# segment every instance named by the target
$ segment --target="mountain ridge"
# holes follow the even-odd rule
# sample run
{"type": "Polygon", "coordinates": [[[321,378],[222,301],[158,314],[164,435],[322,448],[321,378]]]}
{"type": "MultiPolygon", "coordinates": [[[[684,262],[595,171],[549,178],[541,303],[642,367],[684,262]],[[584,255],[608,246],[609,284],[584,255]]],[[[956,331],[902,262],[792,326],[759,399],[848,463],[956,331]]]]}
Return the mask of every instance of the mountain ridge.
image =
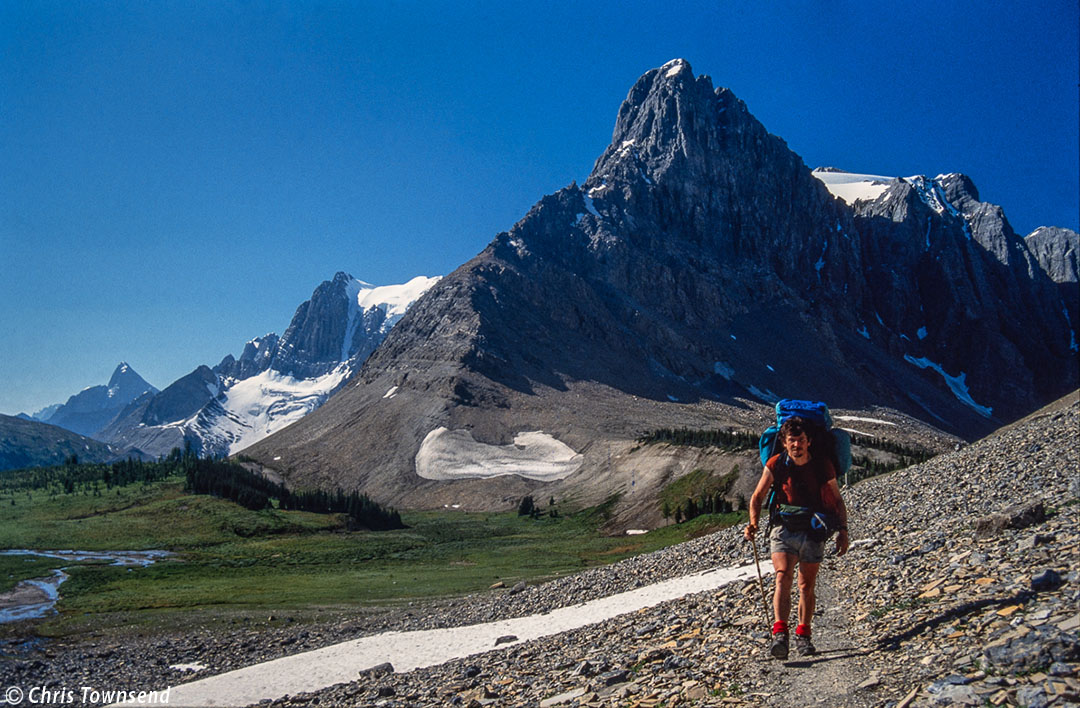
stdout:
{"type": "Polygon", "coordinates": [[[1056,391],[1075,383],[1061,309],[1043,307],[1057,294],[1029,254],[1009,260],[1010,249],[1027,250],[998,207],[977,202],[974,186],[960,177],[893,182],[877,199],[852,206],[832,195],[780,138],[770,135],[736,96],[678,59],[641,76],[619,109],[612,140],[588,178],[542,198],[517,224],[428,292],[394,329],[349,385],[308,418],[255,446],[246,453],[298,483],[359,488],[400,506],[436,504],[449,495],[483,497],[494,506],[530,487],[517,479],[434,483],[417,478],[415,458],[433,430],[465,431],[477,443],[509,446],[519,432],[542,431],[569,445],[586,460],[575,482],[559,482],[553,490],[594,495],[605,477],[611,445],[639,434],[642,427],[733,425],[755,430],[762,406],[781,396],[817,398],[849,410],[884,404],[921,417],[948,431],[977,435],[1027,411],[1056,391]],[[1019,295],[1002,287],[1019,284],[1019,295]]]}
{"type": "Polygon", "coordinates": [[[248,341],[238,359],[229,354],[214,368],[203,364],[156,395],[136,400],[103,431],[105,439],[157,456],[188,444],[199,454],[215,456],[233,454],[271,432],[285,426],[320,406],[374,350],[414,300],[439,279],[419,276],[402,285],[376,287],[339,272],[316,287],[310,299],[299,305],[284,335],[268,334],[248,341]]]}

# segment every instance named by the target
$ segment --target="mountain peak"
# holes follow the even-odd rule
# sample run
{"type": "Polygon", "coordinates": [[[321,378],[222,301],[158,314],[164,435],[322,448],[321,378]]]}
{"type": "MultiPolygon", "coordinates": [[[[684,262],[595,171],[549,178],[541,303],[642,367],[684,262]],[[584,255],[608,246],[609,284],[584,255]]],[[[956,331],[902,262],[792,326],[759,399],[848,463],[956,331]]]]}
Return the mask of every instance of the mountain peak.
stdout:
{"type": "Polygon", "coordinates": [[[107,385],[110,390],[115,390],[121,387],[132,390],[138,389],[138,393],[154,388],[140,376],[127,362],[121,361],[114,370],[107,385]]]}
{"type": "Polygon", "coordinates": [[[356,279],[351,275],[343,271],[340,271],[336,273],[331,282],[335,285],[346,285],[350,283],[356,279]]]}
{"type": "Polygon", "coordinates": [[[664,78],[674,78],[683,75],[693,78],[693,72],[690,63],[685,59],[679,57],[668,62],[657,70],[664,73],[664,78]]]}
{"type": "Polygon", "coordinates": [[[629,92],[619,111],[609,151],[597,162],[602,162],[613,150],[618,157],[632,156],[647,163],[667,161],[679,152],[687,153],[692,145],[699,143],[716,126],[717,100],[710,78],[704,75],[695,79],[689,62],[683,59],[676,59],[641,76],[629,92]]]}

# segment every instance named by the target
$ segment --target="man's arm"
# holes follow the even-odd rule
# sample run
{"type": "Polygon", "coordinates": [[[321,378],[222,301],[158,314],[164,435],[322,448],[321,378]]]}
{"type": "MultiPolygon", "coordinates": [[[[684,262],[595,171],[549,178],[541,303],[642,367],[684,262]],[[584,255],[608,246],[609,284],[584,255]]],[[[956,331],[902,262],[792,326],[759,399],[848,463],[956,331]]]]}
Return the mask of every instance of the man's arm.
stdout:
{"type": "Polygon", "coordinates": [[[744,532],[744,537],[748,540],[753,540],[757,530],[760,518],[761,507],[773,484],[773,475],[771,471],[768,467],[764,467],[761,477],[749,502],[749,523],[744,532]]]}
{"type": "Polygon", "coordinates": [[[826,486],[826,490],[829,501],[840,522],[840,528],[837,535],[836,542],[837,555],[841,556],[848,550],[850,543],[848,529],[847,530],[848,520],[846,506],[842,497],[839,487],[837,479],[834,478],[829,480],[826,486]]]}

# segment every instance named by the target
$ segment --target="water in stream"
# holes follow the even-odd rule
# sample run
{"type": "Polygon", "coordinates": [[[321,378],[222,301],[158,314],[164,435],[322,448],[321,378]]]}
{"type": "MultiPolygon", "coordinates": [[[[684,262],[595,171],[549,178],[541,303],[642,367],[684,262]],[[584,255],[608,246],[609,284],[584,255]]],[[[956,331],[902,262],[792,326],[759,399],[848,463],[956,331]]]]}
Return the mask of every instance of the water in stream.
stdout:
{"type": "MultiPolygon", "coordinates": [[[[0,593],[0,624],[43,617],[55,611],[55,606],[59,598],[59,586],[70,577],[62,568],[53,571],[51,576],[22,581],[12,590],[6,593],[0,593]]],[[[79,551],[75,550],[41,551],[19,549],[0,551],[0,555],[22,555],[61,559],[72,563],[85,562],[106,562],[116,566],[145,567],[172,555],[169,551],[79,551]]]]}

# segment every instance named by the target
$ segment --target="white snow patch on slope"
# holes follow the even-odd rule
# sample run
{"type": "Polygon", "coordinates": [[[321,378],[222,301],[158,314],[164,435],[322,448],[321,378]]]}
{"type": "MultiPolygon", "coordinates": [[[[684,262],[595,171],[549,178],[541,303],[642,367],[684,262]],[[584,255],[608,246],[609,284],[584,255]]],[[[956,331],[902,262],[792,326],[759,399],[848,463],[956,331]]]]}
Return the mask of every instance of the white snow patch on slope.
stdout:
{"type": "Polygon", "coordinates": [[[735,373],[735,371],[731,366],[726,363],[721,361],[714,362],[714,373],[721,376],[727,380],[731,380],[735,373]]]}
{"type": "MultiPolygon", "coordinates": [[[[695,593],[713,591],[730,582],[749,580],[754,577],[755,565],[716,568],[541,614],[474,625],[427,630],[387,632],[288,656],[199,680],[173,686],[170,690],[169,706],[241,706],[317,690],[339,683],[355,681],[359,672],[389,661],[398,674],[489,651],[512,647],[520,643],[584,627],[695,593]],[[497,639],[512,635],[518,640],[495,648],[497,639]]],[[[771,561],[762,560],[763,572],[772,572],[771,561]]]]}
{"type": "Polygon", "coordinates": [[[759,399],[767,403],[773,404],[779,401],[780,397],[768,389],[762,390],[753,385],[746,387],[750,393],[759,399]]]}
{"type": "Polygon", "coordinates": [[[905,355],[905,360],[921,368],[929,368],[939,373],[944,379],[958,400],[970,407],[982,416],[989,418],[992,414],[992,408],[979,405],[972,399],[966,384],[966,373],[962,372],[956,376],[952,376],[946,373],[942,366],[924,357],[918,359],[909,355],[905,355]]]}
{"type": "Polygon", "coordinates": [[[541,481],[552,481],[562,479],[577,471],[583,465],[583,456],[552,436],[540,431],[518,433],[510,445],[493,445],[476,441],[467,429],[452,430],[440,426],[426,436],[415,458],[416,471],[420,477],[433,480],[447,480],[469,478],[489,478],[507,475],[515,475],[541,481]]]}
{"type": "Polygon", "coordinates": [[[377,286],[355,279],[348,283],[346,293],[349,303],[348,319],[339,361],[346,361],[349,357],[349,351],[357,328],[361,323],[363,314],[371,310],[378,309],[384,311],[385,319],[380,328],[381,334],[386,334],[404,315],[407,310],[415,301],[440,280],[439,276],[434,277],[418,276],[403,284],[377,286]]]}
{"type": "Polygon", "coordinates": [[[848,421],[854,421],[874,423],[893,426],[898,425],[892,422],[879,419],[863,417],[837,415],[833,417],[837,420],[848,421]]]}
{"type": "Polygon", "coordinates": [[[885,176],[813,170],[812,175],[824,184],[831,194],[852,205],[857,200],[872,200],[876,199],[885,192],[893,178],[885,176]]]}
{"type": "MultiPolygon", "coordinates": [[[[594,202],[592,196],[585,196],[583,198],[587,211],[591,214],[598,219],[602,218],[599,212],[595,207],[594,202]]],[[[592,191],[590,191],[590,195],[591,195],[592,191]]]]}
{"type": "Polygon", "coordinates": [[[209,414],[206,409],[182,424],[186,427],[202,429],[204,440],[228,443],[228,454],[234,454],[303,417],[320,406],[353,371],[343,364],[324,376],[310,379],[297,379],[271,369],[237,382],[218,399],[224,413],[212,408],[218,415],[209,414]]]}

